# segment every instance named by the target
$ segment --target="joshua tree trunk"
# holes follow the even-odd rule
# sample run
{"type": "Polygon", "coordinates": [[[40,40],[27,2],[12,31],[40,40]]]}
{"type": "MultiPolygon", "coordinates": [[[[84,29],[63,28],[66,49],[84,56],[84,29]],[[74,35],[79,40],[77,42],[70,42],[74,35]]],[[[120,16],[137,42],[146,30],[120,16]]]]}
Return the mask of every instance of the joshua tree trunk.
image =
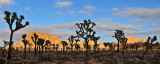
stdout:
{"type": "Polygon", "coordinates": [[[124,49],[124,43],[123,45],[123,51],[122,55],[124,55],[124,51],[125,47],[124,49]]]}
{"type": "Polygon", "coordinates": [[[119,51],[119,42],[118,40],[117,51],[118,53],[119,51]]]}
{"type": "Polygon", "coordinates": [[[150,47],[152,52],[152,43],[154,42],[151,42],[151,46],[150,47]]]}
{"type": "Polygon", "coordinates": [[[73,51],[73,45],[71,45],[71,51],[73,51]]]}
{"type": "Polygon", "coordinates": [[[88,52],[88,48],[89,48],[88,44],[88,40],[85,40],[87,45],[86,52],[86,58],[87,60],[88,52]]]}
{"type": "Polygon", "coordinates": [[[43,44],[42,46],[42,55],[43,53],[43,44]]]}
{"type": "Polygon", "coordinates": [[[36,56],[37,54],[37,53],[36,46],[37,46],[36,43],[37,45],[36,40],[35,38],[35,48],[34,51],[36,56]]]}
{"type": "Polygon", "coordinates": [[[64,51],[64,45],[63,47],[63,53],[64,51]]]}
{"type": "Polygon", "coordinates": [[[13,31],[11,31],[10,40],[9,44],[8,57],[9,61],[11,58],[11,44],[12,46],[11,42],[12,43],[13,31]]]}
{"type": "Polygon", "coordinates": [[[40,48],[40,44],[39,46],[39,55],[41,51],[40,48]]]}
{"type": "Polygon", "coordinates": [[[26,58],[26,44],[25,46],[24,55],[25,53],[24,58],[26,58]]]}

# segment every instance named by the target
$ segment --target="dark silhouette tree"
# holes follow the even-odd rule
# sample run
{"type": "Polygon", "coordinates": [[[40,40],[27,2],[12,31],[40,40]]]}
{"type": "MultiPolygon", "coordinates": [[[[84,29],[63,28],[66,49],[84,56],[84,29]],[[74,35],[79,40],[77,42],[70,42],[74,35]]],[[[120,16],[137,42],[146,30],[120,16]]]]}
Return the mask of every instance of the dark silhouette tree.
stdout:
{"type": "Polygon", "coordinates": [[[157,40],[157,38],[158,37],[154,36],[153,37],[151,40],[150,47],[152,52],[153,45],[153,42],[157,40]]]}
{"type": "Polygon", "coordinates": [[[134,45],[136,49],[136,51],[137,51],[139,47],[138,43],[135,43],[134,45]]]}
{"type": "Polygon", "coordinates": [[[71,51],[73,51],[73,43],[75,40],[75,38],[72,34],[68,39],[70,43],[71,47],[71,51]]]}
{"type": "Polygon", "coordinates": [[[23,34],[22,36],[23,40],[22,41],[24,45],[25,49],[24,47],[24,55],[25,53],[24,58],[25,60],[26,56],[26,47],[29,42],[30,41],[26,40],[26,34],[23,34]]]}
{"type": "Polygon", "coordinates": [[[123,31],[122,30],[118,30],[116,29],[115,35],[113,37],[117,39],[118,43],[117,48],[118,46],[117,52],[119,52],[119,44],[122,37],[122,35],[124,35],[123,31]]]}
{"type": "Polygon", "coordinates": [[[18,30],[27,26],[28,24],[29,26],[29,24],[28,20],[24,26],[22,23],[21,23],[24,18],[25,17],[21,15],[20,18],[18,18],[16,13],[14,11],[11,18],[10,15],[11,17],[11,13],[9,11],[5,11],[5,17],[4,18],[8,24],[11,32],[10,37],[9,47],[8,54],[8,58],[10,61],[11,57],[11,45],[13,44],[11,44],[13,36],[13,33],[18,30]],[[16,21],[16,25],[14,30],[13,28],[13,24],[15,20],[16,21]]]}
{"type": "Polygon", "coordinates": [[[121,39],[120,37],[120,44],[121,42],[123,46],[123,50],[122,55],[124,55],[124,53],[125,45],[128,39],[127,39],[123,34],[121,39]]]}
{"type": "Polygon", "coordinates": [[[5,47],[9,45],[9,41],[8,43],[7,41],[3,40],[4,42],[4,46],[3,51],[5,51],[5,47]]]}
{"type": "Polygon", "coordinates": [[[32,35],[31,38],[35,45],[34,52],[35,55],[37,55],[37,49],[36,48],[37,44],[38,36],[35,32],[33,37],[32,35]]]}
{"type": "Polygon", "coordinates": [[[89,46],[88,44],[90,39],[91,39],[92,35],[93,37],[95,33],[95,31],[93,31],[93,28],[96,24],[95,23],[90,21],[89,19],[88,21],[86,20],[85,19],[83,23],[76,23],[77,27],[78,25],[79,30],[80,31],[76,30],[77,35],[85,40],[86,48],[87,46],[86,51],[86,58],[87,60],[89,46]]]}
{"type": "Polygon", "coordinates": [[[58,50],[59,46],[59,44],[56,44],[56,48],[55,46],[56,52],[58,50]]]}
{"type": "Polygon", "coordinates": [[[80,50],[80,45],[76,43],[75,46],[76,51],[80,50]]]}
{"type": "Polygon", "coordinates": [[[49,45],[50,43],[51,45],[51,41],[47,40],[46,41],[45,45],[44,43],[44,39],[41,40],[42,54],[43,54],[43,51],[44,47],[49,45]]]}
{"type": "Polygon", "coordinates": [[[103,43],[105,47],[106,48],[109,44],[108,45],[109,41],[108,43],[106,42],[104,43],[103,43]]]}
{"type": "Polygon", "coordinates": [[[97,41],[101,38],[99,37],[94,37],[94,36],[90,39],[94,41],[94,50],[96,54],[97,49],[99,45],[98,46],[97,41]]]}
{"type": "MultiPolygon", "coordinates": [[[[43,46],[44,42],[44,39],[40,38],[38,38],[38,40],[37,44],[39,47],[39,55],[41,51],[40,46],[43,46]]],[[[43,49],[42,48],[42,50],[43,50],[43,49]]]]}
{"type": "Polygon", "coordinates": [[[131,44],[130,46],[129,44],[130,49],[132,49],[133,51],[134,45],[135,44],[131,44]]]}
{"type": "Polygon", "coordinates": [[[69,44],[65,41],[61,41],[61,42],[63,46],[63,53],[65,50],[64,49],[66,48],[64,47],[68,45],[69,44]]]}
{"type": "Polygon", "coordinates": [[[155,46],[159,46],[160,45],[158,41],[157,43],[156,41],[155,46]]]}
{"type": "Polygon", "coordinates": [[[136,56],[140,59],[144,59],[145,54],[147,53],[150,47],[153,47],[151,46],[153,45],[148,43],[152,43],[157,40],[157,37],[155,36],[152,37],[154,38],[148,37],[147,42],[145,42],[146,49],[142,56],[141,57],[138,55],[136,56]]]}

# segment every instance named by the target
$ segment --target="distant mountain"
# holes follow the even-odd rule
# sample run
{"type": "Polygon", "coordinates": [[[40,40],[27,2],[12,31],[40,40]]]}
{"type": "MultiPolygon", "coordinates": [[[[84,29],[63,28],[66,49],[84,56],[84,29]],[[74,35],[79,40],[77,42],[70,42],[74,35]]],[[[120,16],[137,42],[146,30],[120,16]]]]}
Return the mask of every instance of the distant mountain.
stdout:
{"type": "MultiPolygon", "coordinates": [[[[45,40],[46,41],[47,40],[51,41],[51,44],[58,44],[59,45],[59,49],[58,50],[64,49],[63,48],[63,47],[61,43],[62,39],[61,39],[58,37],[57,36],[44,33],[37,31],[33,32],[30,32],[28,35],[27,33],[26,40],[29,40],[29,43],[33,44],[32,45],[31,47],[33,51],[35,46],[35,45],[32,40],[31,37],[32,35],[33,37],[35,32],[39,37],[37,38],[41,38],[45,40]]],[[[147,41],[146,38],[140,39],[136,37],[129,36],[127,37],[128,39],[127,44],[142,43],[146,42],[147,41]]],[[[15,49],[17,48],[21,49],[19,48],[24,48],[24,45],[21,38],[20,41],[14,44],[13,46],[15,49]]],[[[79,44],[81,48],[81,50],[85,50],[84,46],[84,42],[81,41],[76,43],[79,44]]],[[[91,46],[91,49],[93,49],[94,43],[93,41],[89,41],[89,45],[91,46]]],[[[99,44],[99,48],[102,49],[106,47],[102,44],[104,43],[97,43],[99,44]]],[[[67,47],[71,47],[69,41],[65,41],[69,44],[68,45],[67,47]]],[[[117,42],[112,42],[114,46],[115,44],[116,46],[117,42]]],[[[29,47],[27,44],[27,49],[29,47]]],[[[74,45],[73,48],[75,49],[74,45]]],[[[159,42],[160,44],[160,41],[158,41],[159,42]]],[[[121,43],[120,45],[122,45],[121,43]]],[[[108,48],[107,46],[106,48],[108,48]]],[[[51,48],[52,50],[52,47],[51,48]]]]}
{"type": "MultiPolygon", "coordinates": [[[[32,35],[33,37],[35,32],[39,37],[37,38],[41,38],[45,40],[46,41],[47,40],[51,41],[51,44],[59,44],[59,49],[57,50],[61,50],[63,47],[61,43],[62,39],[59,38],[59,37],[52,35],[44,33],[38,31],[34,32],[30,32],[28,35],[27,33],[26,40],[29,40],[29,44],[30,42],[32,44],[32,48],[31,46],[32,50],[34,50],[35,45],[31,38],[32,35]]],[[[17,48],[21,49],[19,48],[24,48],[24,45],[21,38],[20,41],[14,44],[13,46],[15,49],[17,48]]],[[[82,41],[76,43],[79,44],[82,50],[84,50],[84,42],[80,42],[82,41]]],[[[93,50],[94,41],[93,43],[93,41],[89,41],[89,44],[93,50]]],[[[103,43],[97,43],[101,45],[100,46],[99,48],[102,48],[100,49],[104,48],[104,47],[103,43]]],[[[67,47],[71,47],[69,41],[65,41],[69,44],[68,45],[67,47]]],[[[29,47],[27,44],[27,49],[29,47]]],[[[74,45],[73,48],[75,48],[74,45]]],[[[74,41],[74,43],[75,43],[75,42],[74,41]]],[[[8,48],[8,47],[7,46],[7,48],[8,48]]],[[[52,48],[52,47],[51,46],[51,48],[52,48]]]]}

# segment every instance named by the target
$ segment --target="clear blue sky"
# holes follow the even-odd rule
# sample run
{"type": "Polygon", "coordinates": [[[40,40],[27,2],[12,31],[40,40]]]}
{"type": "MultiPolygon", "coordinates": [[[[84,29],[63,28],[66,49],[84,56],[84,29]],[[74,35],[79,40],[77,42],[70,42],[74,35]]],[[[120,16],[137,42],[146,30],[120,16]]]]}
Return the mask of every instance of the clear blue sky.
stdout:
{"type": "MultiPolygon", "coordinates": [[[[3,19],[4,15],[3,11],[7,10],[11,12],[17,12],[18,15],[24,15],[25,19],[25,21],[28,20],[33,27],[34,25],[34,29],[32,27],[31,30],[33,30],[37,28],[35,27],[52,27],[52,28],[62,32],[63,34],[65,30],[67,32],[69,33],[65,33],[70,35],[69,31],[70,32],[74,32],[72,23],[76,22],[80,22],[84,20],[90,19],[94,22],[98,24],[94,27],[96,27],[97,35],[103,37],[98,41],[101,42],[114,42],[117,40],[111,37],[115,29],[121,29],[125,31],[126,35],[126,37],[129,36],[134,36],[140,38],[146,38],[149,36],[157,35],[159,41],[160,35],[160,20],[159,22],[160,16],[160,0],[5,0],[7,1],[0,0],[0,30],[1,34],[4,29],[9,29],[7,24],[3,19]]],[[[61,35],[57,33],[46,32],[46,29],[40,29],[36,31],[40,31],[51,34],[54,34],[60,37],[65,40],[65,35],[61,35]]],[[[0,40],[6,39],[2,37],[4,36],[0,36],[0,40]]],[[[15,40],[16,41],[19,39],[15,40]]]]}

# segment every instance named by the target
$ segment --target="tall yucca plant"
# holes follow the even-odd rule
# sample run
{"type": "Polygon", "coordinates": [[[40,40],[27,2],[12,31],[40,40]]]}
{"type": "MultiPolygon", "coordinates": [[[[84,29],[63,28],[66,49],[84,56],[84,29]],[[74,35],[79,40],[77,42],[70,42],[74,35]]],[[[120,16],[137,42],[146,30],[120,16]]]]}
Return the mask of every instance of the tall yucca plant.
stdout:
{"type": "Polygon", "coordinates": [[[35,46],[34,50],[34,54],[37,55],[37,51],[36,47],[38,38],[38,36],[35,32],[34,35],[35,36],[31,36],[33,43],[34,41],[35,46]]]}
{"type": "Polygon", "coordinates": [[[21,41],[23,42],[25,47],[24,50],[24,55],[25,53],[24,58],[26,58],[26,47],[29,42],[30,41],[26,40],[26,34],[25,34],[23,35],[22,36],[23,40],[21,41]]]}
{"type": "Polygon", "coordinates": [[[9,11],[5,11],[5,17],[4,18],[6,21],[8,23],[9,27],[10,28],[11,34],[10,34],[9,50],[8,50],[8,59],[11,59],[11,45],[12,45],[11,42],[12,42],[13,34],[16,31],[27,26],[27,25],[29,25],[29,22],[27,21],[25,25],[21,24],[22,20],[24,19],[24,16],[21,15],[20,18],[17,17],[17,14],[15,12],[13,12],[12,16],[11,16],[11,13],[9,11]],[[13,24],[16,21],[16,27],[13,29],[13,24]],[[11,17],[10,16],[11,16],[11,17]]]}
{"type": "Polygon", "coordinates": [[[77,27],[78,25],[79,30],[76,30],[77,35],[85,40],[86,48],[86,60],[88,55],[89,43],[88,45],[89,42],[89,38],[90,40],[92,36],[93,37],[95,33],[95,30],[94,32],[93,28],[96,24],[95,23],[90,21],[89,19],[88,21],[86,20],[85,19],[83,23],[76,23],[77,27]]]}

